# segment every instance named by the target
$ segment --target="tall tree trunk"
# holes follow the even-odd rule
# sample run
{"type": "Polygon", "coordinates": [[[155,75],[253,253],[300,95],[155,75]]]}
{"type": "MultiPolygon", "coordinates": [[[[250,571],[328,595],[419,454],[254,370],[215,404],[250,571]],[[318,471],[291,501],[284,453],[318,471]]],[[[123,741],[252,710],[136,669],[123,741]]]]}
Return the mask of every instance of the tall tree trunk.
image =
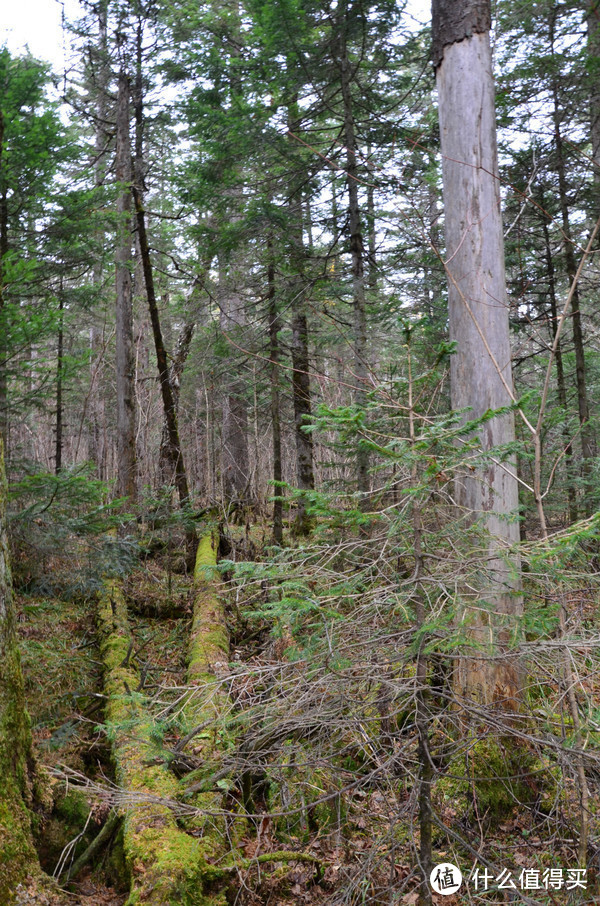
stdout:
{"type": "MultiPolygon", "coordinates": [[[[181,508],[185,506],[189,499],[189,490],[180,439],[177,416],[177,401],[173,390],[165,345],[160,322],[150,250],[147,235],[145,213],[143,204],[144,186],[143,137],[144,133],[142,51],[143,28],[141,17],[138,21],[136,36],[136,75],[134,92],[135,134],[134,179],[131,187],[135,208],[138,241],[147,300],[151,321],[168,442],[163,454],[170,466],[170,476],[169,481],[174,480],[181,508]]],[[[195,542],[195,533],[188,531],[188,545],[190,558],[195,542]]]]}
{"type": "Polygon", "coordinates": [[[57,355],[56,394],[56,423],[55,446],[55,474],[58,475],[62,468],[63,432],[63,377],[64,363],[63,359],[64,353],[64,303],[61,279],[61,287],[59,299],[59,313],[57,355]]]}
{"type": "Polygon", "coordinates": [[[181,506],[185,505],[189,499],[189,492],[186,473],[180,441],[177,418],[177,408],[171,384],[167,356],[161,329],[145,222],[145,215],[138,187],[132,186],[135,203],[139,245],[142,261],[146,292],[152,327],[165,420],[168,431],[168,458],[181,506]]]}
{"type": "Polygon", "coordinates": [[[590,130],[592,149],[592,163],[594,168],[593,175],[596,201],[595,208],[597,217],[600,213],[600,4],[599,0],[588,0],[587,30],[589,74],[590,78],[590,130]]]}
{"type": "MultiPolygon", "coordinates": [[[[169,376],[176,413],[178,418],[179,412],[180,384],[184,368],[190,349],[196,325],[195,320],[190,319],[186,322],[178,339],[177,346],[169,371],[169,376]]],[[[169,452],[170,445],[169,438],[169,425],[164,417],[159,453],[159,470],[163,484],[168,484],[173,480],[169,452]]]]}
{"type": "MultiPolygon", "coordinates": [[[[358,188],[358,170],[357,147],[351,87],[351,67],[346,41],[347,21],[340,21],[339,31],[338,57],[344,121],[343,128],[346,157],[346,177],[350,242],[350,250],[352,265],[353,325],[353,343],[354,401],[358,410],[366,410],[368,378],[367,355],[367,334],[364,253],[364,246],[358,188]]],[[[369,453],[359,436],[357,451],[357,487],[360,497],[360,506],[364,509],[368,508],[370,487],[369,478],[369,453]]],[[[341,3],[339,15],[348,18],[348,3],[341,3]]]]}
{"type": "Polygon", "coordinates": [[[5,125],[4,114],[0,108],[0,320],[0,436],[4,445],[4,450],[8,449],[8,408],[6,332],[4,323],[5,313],[5,303],[4,270],[6,258],[8,251],[8,205],[6,179],[4,174],[5,162],[4,135],[5,125]]]}
{"type": "MultiPolygon", "coordinates": [[[[587,385],[583,328],[578,285],[575,285],[571,300],[572,324],[578,409],[581,432],[582,466],[584,489],[584,504],[586,515],[590,516],[594,509],[594,500],[597,496],[591,478],[592,466],[596,451],[596,440],[590,421],[590,414],[587,385]]],[[[561,128],[561,115],[559,99],[559,83],[553,79],[552,89],[554,134],[560,210],[561,214],[565,265],[569,281],[572,286],[577,270],[573,241],[571,232],[564,146],[561,128]]],[[[550,19],[550,41],[552,53],[554,53],[554,32],[556,9],[552,8],[550,19]]]]}
{"type": "MultiPolygon", "coordinates": [[[[194,281],[188,304],[190,312],[179,335],[174,355],[169,370],[169,376],[177,420],[179,416],[179,405],[181,380],[186,362],[189,354],[200,313],[200,299],[211,262],[210,256],[206,256],[199,274],[194,281]]],[[[169,424],[164,416],[159,455],[159,470],[163,484],[169,484],[173,478],[171,471],[169,455],[169,424]]],[[[209,486],[210,482],[203,482],[206,490],[209,486]]]]}
{"type": "Polygon", "coordinates": [[[275,281],[275,268],[272,257],[273,251],[273,244],[270,238],[267,244],[269,256],[267,279],[268,313],[269,321],[269,348],[270,370],[271,400],[271,417],[273,441],[273,478],[275,485],[274,491],[275,497],[273,505],[273,539],[275,544],[281,545],[283,541],[283,514],[282,459],[280,396],[280,358],[279,335],[281,324],[277,307],[275,281]]]}
{"type": "MultiPolygon", "coordinates": [[[[564,418],[562,431],[564,447],[569,519],[570,524],[574,524],[577,520],[577,503],[574,479],[572,440],[569,429],[568,420],[568,404],[562,352],[562,346],[559,339],[555,354],[557,381],[557,391],[559,403],[563,411],[564,418]]],[[[543,224],[546,264],[548,279],[548,291],[550,306],[552,340],[555,340],[558,327],[558,310],[556,298],[556,286],[554,262],[550,244],[550,237],[546,220],[544,219],[543,224]]],[[[543,200],[541,206],[543,211],[544,205],[543,200]]]]}
{"type": "MultiPolygon", "coordinates": [[[[378,283],[376,229],[375,199],[374,192],[375,188],[372,178],[369,178],[367,186],[367,222],[368,244],[368,287],[372,294],[377,293],[378,283]]],[[[372,150],[370,145],[366,153],[370,161],[372,150]]]]}
{"type": "MultiPolygon", "coordinates": [[[[290,195],[289,212],[290,259],[292,275],[289,288],[292,316],[291,320],[292,336],[291,347],[292,369],[292,394],[294,413],[294,436],[296,455],[296,482],[299,492],[313,491],[315,486],[313,435],[304,428],[311,423],[312,413],[309,348],[309,335],[304,282],[304,247],[302,221],[302,195],[300,189],[293,189],[290,195]]],[[[301,492],[297,500],[297,511],[292,530],[296,536],[304,536],[310,533],[311,522],[307,514],[306,502],[301,492]]],[[[288,130],[291,143],[301,128],[296,96],[288,109],[288,130]]]]}
{"type": "Polygon", "coordinates": [[[115,258],[116,280],[116,373],[117,395],[117,446],[118,494],[135,502],[137,495],[135,433],[136,420],[135,401],[135,367],[133,351],[133,326],[131,272],[131,164],[129,98],[130,88],[128,75],[122,69],[119,73],[116,124],[116,177],[119,187],[117,206],[118,219],[115,258]]]}
{"type": "MultiPolygon", "coordinates": [[[[240,364],[231,358],[227,359],[228,371],[223,375],[224,387],[222,431],[222,474],[224,500],[235,509],[245,506],[251,498],[250,487],[251,478],[250,473],[248,438],[248,405],[246,397],[246,384],[240,371],[240,364]]],[[[227,268],[221,260],[219,284],[220,327],[233,351],[239,346],[246,323],[245,302],[238,286],[239,278],[238,268],[232,265],[227,268]]]]}
{"type": "MultiPolygon", "coordinates": [[[[489,34],[491,17],[489,0],[458,4],[452,0],[433,0],[433,49],[439,102],[449,306],[450,338],[456,342],[456,352],[451,358],[451,397],[454,410],[469,410],[468,419],[477,419],[489,411],[509,405],[513,399],[507,293],[505,283],[503,231],[500,207],[493,78],[489,34]]],[[[464,591],[465,611],[464,620],[479,651],[475,658],[461,658],[457,668],[457,691],[466,701],[475,700],[513,713],[519,710],[521,676],[514,660],[481,657],[481,651],[501,648],[510,634],[510,620],[518,619],[522,611],[518,577],[518,556],[513,549],[519,540],[519,523],[509,518],[518,511],[518,486],[513,458],[497,464],[490,459],[484,469],[459,475],[455,490],[460,519],[467,525],[477,520],[487,532],[487,548],[478,593],[464,591]],[[499,620],[508,625],[500,630],[499,620]]],[[[490,418],[477,432],[483,453],[516,440],[513,413],[490,418]]]]}
{"type": "MultiPolygon", "coordinates": [[[[106,172],[106,159],[109,136],[107,124],[107,102],[109,77],[106,0],[102,0],[97,6],[98,30],[98,38],[95,50],[98,62],[96,85],[96,103],[94,179],[94,186],[98,191],[104,183],[106,172]]],[[[99,379],[100,361],[104,354],[102,330],[95,322],[90,329],[91,369],[91,379],[89,409],[89,432],[88,457],[95,464],[98,477],[103,481],[106,477],[105,408],[99,379]]],[[[102,254],[97,254],[93,263],[92,280],[97,298],[101,297],[103,277],[102,254]]],[[[97,239],[100,246],[104,241],[104,230],[99,230],[97,239]]]]}

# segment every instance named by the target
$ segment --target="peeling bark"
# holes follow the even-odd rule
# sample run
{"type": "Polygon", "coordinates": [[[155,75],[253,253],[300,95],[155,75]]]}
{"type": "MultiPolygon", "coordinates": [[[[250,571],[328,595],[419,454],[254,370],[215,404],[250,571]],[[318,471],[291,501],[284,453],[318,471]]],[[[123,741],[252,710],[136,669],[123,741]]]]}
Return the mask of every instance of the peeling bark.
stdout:
{"type": "Polygon", "coordinates": [[[437,70],[442,61],[445,48],[469,38],[476,34],[483,34],[489,32],[491,27],[491,4],[477,0],[462,0],[458,2],[454,0],[432,0],[432,58],[434,66],[437,70]]]}
{"type": "MultiPolygon", "coordinates": [[[[469,410],[465,418],[478,419],[488,412],[510,405],[514,399],[499,190],[494,94],[489,37],[482,27],[489,19],[489,3],[479,0],[480,12],[473,12],[471,3],[461,4],[474,18],[464,18],[474,34],[460,34],[443,17],[455,4],[434,2],[434,33],[444,49],[436,74],[439,100],[449,304],[450,337],[458,346],[451,360],[451,397],[454,410],[469,410]]],[[[455,487],[459,515],[466,527],[476,522],[484,529],[478,592],[465,590],[463,622],[476,647],[491,656],[460,659],[457,669],[457,691],[467,705],[472,700],[485,704],[494,703],[511,714],[519,710],[521,682],[518,663],[496,655],[506,644],[515,618],[523,611],[519,591],[519,561],[514,549],[519,540],[519,526],[513,517],[518,512],[518,488],[514,456],[501,463],[490,459],[484,468],[460,474],[455,487]]],[[[483,453],[515,441],[514,416],[510,412],[486,421],[476,433],[483,453]]]]}

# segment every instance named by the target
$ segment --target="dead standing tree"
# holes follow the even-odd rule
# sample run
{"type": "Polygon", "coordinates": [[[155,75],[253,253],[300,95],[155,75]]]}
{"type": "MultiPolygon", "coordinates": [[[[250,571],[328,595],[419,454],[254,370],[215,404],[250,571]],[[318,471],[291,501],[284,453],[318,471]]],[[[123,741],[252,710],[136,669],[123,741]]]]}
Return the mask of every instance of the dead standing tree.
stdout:
{"type": "MultiPolygon", "coordinates": [[[[465,418],[479,419],[514,402],[497,155],[493,76],[489,34],[491,15],[489,0],[432,0],[433,54],[439,100],[450,334],[457,347],[451,361],[451,396],[453,409],[467,411],[465,418]]],[[[486,465],[460,474],[455,485],[460,520],[470,524],[478,520],[485,532],[478,589],[464,593],[462,618],[475,647],[496,654],[502,650],[523,607],[519,591],[519,559],[514,549],[519,540],[519,526],[513,517],[518,507],[518,487],[514,459],[493,457],[492,451],[515,441],[514,417],[511,412],[489,418],[478,428],[477,437],[486,465]]],[[[521,679],[515,663],[501,657],[485,658],[462,658],[457,669],[457,690],[464,702],[493,703],[510,712],[519,711],[521,679]]]]}

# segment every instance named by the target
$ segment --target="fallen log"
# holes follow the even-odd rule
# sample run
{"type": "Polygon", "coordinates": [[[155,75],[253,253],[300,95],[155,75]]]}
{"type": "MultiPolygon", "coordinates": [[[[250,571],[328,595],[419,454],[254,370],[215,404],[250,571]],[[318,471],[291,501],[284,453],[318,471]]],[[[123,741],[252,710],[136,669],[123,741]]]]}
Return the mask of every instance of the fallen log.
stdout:
{"type": "MultiPolygon", "coordinates": [[[[217,569],[219,538],[217,529],[210,529],[201,536],[197,551],[194,573],[194,601],[193,618],[188,647],[187,683],[191,692],[186,714],[196,732],[191,738],[189,733],[184,739],[188,754],[201,765],[187,779],[194,778],[200,791],[219,770],[222,753],[227,746],[228,734],[227,723],[230,707],[229,698],[220,678],[228,672],[229,650],[229,637],[226,623],[225,604],[225,591],[217,569]]],[[[232,828],[225,827],[225,821],[213,818],[209,828],[205,821],[202,829],[203,837],[208,833],[214,858],[223,858],[231,848],[232,828]]],[[[213,789],[197,794],[195,801],[201,811],[216,814],[223,808],[222,793],[213,789]]]]}
{"type": "Polygon", "coordinates": [[[225,906],[224,894],[210,890],[214,877],[210,860],[221,847],[206,830],[202,836],[192,836],[179,826],[173,811],[167,804],[157,803],[156,799],[176,801],[181,790],[178,780],[162,763],[152,763],[157,746],[153,739],[154,722],[144,706],[144,696],[139,693],[140,679],[132,656],[133,644],[123,592],[117,580],[106,583],[98,601],[98,630],[100,650],[104,668],[105,691],[107,696],[106,723],[112,746],[117,784],[129,794],[129,804],[125,812],[123,833],[125,860],[132,880],[127,906],[142,902],[148,906],[225,906]],[[144,794],[155,801],[144,800],[144,794]]]}

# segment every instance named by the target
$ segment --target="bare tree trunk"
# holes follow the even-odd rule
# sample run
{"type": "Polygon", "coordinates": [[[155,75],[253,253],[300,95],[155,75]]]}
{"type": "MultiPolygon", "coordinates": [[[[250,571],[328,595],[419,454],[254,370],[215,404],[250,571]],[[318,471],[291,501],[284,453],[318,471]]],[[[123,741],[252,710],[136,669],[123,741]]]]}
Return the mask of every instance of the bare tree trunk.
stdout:
{"type": "MultiPolygon", "coordinates": [[[[578,286],[575,284],[571,299],[572,325],[575,360],[575,370],[579,419],[581,430],[582,468],[584,487],[585,512],[589,517],[594,509],[594,489],[591,477],[593,461],[596,451],[596,441],[590,421],[590,413],[587,386],[584,339],[578,286]]],[[[570,223],[568,195],[559,99],[559,85],[555,79],[552,85],[554,133],[560,209],[561,213],[565,265],[570,284],[574,282],[577,268],[570,223]]],[[[556,11],[552,8],[550,20],[550,39],[551,49],[554,54],[554,19],[556,11]]]]}
{"type": "MultiPolygon", "coordinates": [[[[308,331],[307,317],[304,300],[301,296],[295,298],[292,319],[292,342],[291,346],[292,364],[292,391],[294,411],[294,432],[296,452],[296,479],[299,491],[312,491],[315,487],[313,444],[312,434],[302,429],[309,424],[312,417],[311,394],[309,366],[308,331]]],[[[301,495],[298,501],[298,510],[294,525],[294,534],[305,535],[310,532],[310,522],[308,518],[304,499],[301,495]]]]}
{"type": "MultiPolygon", "coordinates": [[[[178,338],[176,349],[169,370],[169,375],[176,415],[178,420],[179,412],[180,384],[184,369],[191,347],[199,316],[199,301],[210,265],[210,259],[206,257],[200,274],[195,278],[189,301],[190,312],[178,338]]],[[[169,426],[165,416],[163,426],[159,454],[159,469],[163,484],[168,484],[173,480],[173,476],[170,472],[169,457],[169,426]]],[[[207,488],[211,482],[205,482],[207,488]]]]}
{"type": "MultiPolygon", "coordinates": [[[[169,371],[169,376],[175,409],[178,417],[179,411],[180,383],[184,368],[190,349],[196,325],[195,320],[187,320],[178,339],[177,346],[169,371]]],[[[163,484],[168,484],[174,479],[170,469],[169,442],[169,426],[165,417],[163,424],[159,453],[159,470],[163,484]]]]}
{"type": "MultiPolygon", "coordinates": [[[[454,410],[469,410],[467,418],[476,419],[488,412],[508,405],[514,400],[499,190],[494,95],[489,33],[491,14],[488,0],[457,4],[451,0],[433,0],[433,47],[439,102],[449,306],[450,338],[456,342],[456,354],[451,357],[451,397],[454,410]]],[[[487,533],[480,592],[462,595],[466,605],[464,622],[480,650],[490,650],[490,641],[501,649],[511,629],[498,629],[498,619],[518,618],[522,611],[518,577],[519,561],[514,548],[519,540],[519,524],[510,518],[518,511],[518,487],[513,457],[501,463],[489,459],[484,469],[461,474],[455,486],[459,515],[466,525],[478,520],[487,533]]],[[[503,711],[518,712],[522,679],[515,662],[499,658],[487,659],[481,656],[461,659],[457,668],[457,690],[465,699],[497,704],[503,711]]],[[[513,413],[492,417],[477,432],[483,453],[516,440],[513,413]]]]}
{"type": "MultiPolygon", "coordinates": [[[[341,91],[344,117],[343,129],[346,152],[346,180],[348,196],[348,207],[353,296],[354,358],[353,366],[355,390],[354,399],[357,409],[365,411],[367,399],[368,372],[367,361],[367,332],[364,263],[364,245],[358,189],[358,171],[357,148],[351,88],[351,66],[346,43],[347,23],[341,20],[339,30],[339,43],[338,47],[341,91]]],[[[359,436],[357,451],[357,489],[359,493],[361,509],[368,508],[370,487],[369,476],[369,454],[359,436]]],[[[340,15],[348,15],[347,4],[340,4],[340,15]]]]}
{"type": "Polygon", "coordinates": [[[116,123],[116,178],[119,185],[117,208],[118,220],[115,256],[116,282],[116,355],[118,494],[135,502],[137,497],[135,431],[136,420],[135,405],[131,269],[131,165],[129,99],[130,86],[127,74],[122,69],[119,74],[116,123]]]}
{"type": "MultiPolygon", "coordinates": [[[[145,214],[143,204],[144,182],[143,149],[143,89],[142,66],[142,22],[139,18],[136,36],[136,77],[134,97],[135,115],[135,141],[134,180],[131,187],[135,208],[138,240],[147,299],[151,322],[158,369],[165,422],[168,438],[168,444],[164,452],[171,469],[171,477],[175,482],[181,507],[185,506],[189,499],[189,490],[179,434],[177,415],[177,403],[171,382],[168,361],[159,316],[149,244],[147,236],[145,214]]],[[[190,557],[195,543],[195,533],[188,531],[188,545],[190,557]]]]}
{"type": "MultiPolygon", "coordinates": [[[[224,383],[222,434],[222,476],[225,501],[236,508],[244,506],[250,500],[250,475],[248,437],[248,406],[245,394],[245,382],[234,362],[229,362],[228,372],[223,375],[224,383]]],[[[220,262],[220,326],[228,342],[232,343],[232,348],[238,345],[246,320],[244,299],[237,286],[238,278],[235,267],[230,267],[226,275],[224,265],[220,262]]]]}
{"type": "Polygon", "coordinates": [[[283,515],[282,460],[280,397],[280,377],[279,373],[280,361],[279,333],[281,329],[281,323],[277,309],[275,282],[275,267],[272,259],[273,245],[270,238],[267,244],[269,255],[267,282],[269,329],[269,345],[271,400],[271,417],[273,441],[273,474],[275,499],[273,505],[273,539],[275,544],[281,545],[283,541],[283,515]]]}
{"type": "MultiPolygon", "coordinates": [[[[572,441],[568,424],[568,405],[561,343],[559,339],[556,348],[555,357],[556,363],[557,385],[557,391],[559,403],[563,411],[564,418],[562,431],[563,435],[569,518],[570,525],[577,521],[577,501],[574,480],[572,441]]],[[[547,223],[544,218],[543,225],[546,263],[548,278],[552,339],[555,340],[558,328],[558,312],[556,300],[556,288],[554,263],[550,245],[550,238],[547,223]]]]}
{"type": "MultiPolygon", "coordinates": [[[[309,349],[309,336],[304,283],[304,250],[302,220],[302,192],[294,190],[291,194],[289,208],[290,236],[290,262],[293,275],[290,284],[292,318],[291,322],[292,334],[291,350],[292,366],[292,394],[294,413],[294,435],[296,455],[296,481],[299,492],[311,491],[315,488],[313,436],[304,429],[311,422],[312,414],[309,349]]],[[[297,511],[293,527],[294,534],[298,536],[309,535],[311,528],[311,522],[307,515],[306,502],[301,493],[297,501],[297,511]]],[[[288,109],[288,129],[291,137],[300,131],[299,114],[296,97],[288,109]]]]}
{"type": "Polygon", "coordinates": [[[588,48],[588,58],[590,62],[590,81],[591,85],[590,100],[590,131],[592,147],[592,161],[594,169],[593,173],[596,201],[596,217],[600,211],[600,5],[599,0],[588,0],[587,30],[588,48]]]}
{"type": "Polygon", "coordinates": [[[170,379],[168,362],[162,334],[156,298],[150,254],[145,225],[145,215],[138,188],[133,185],[133,193],[135,202],[139,242],[147,297],[152,326],[165,419],[168,429],[168,456],[178,493],[180,503],[183,507],[189,499],[189,493],[187,479],[181,447],[177,419],[177,410],[170,379]]]}
{"type": "MultiPolygon", "coordinates": [[[[96,91],[96,104],[94,182],[96,190],[103,185],[106,173],[106,158],[109,135],[107,124],[107,99],[109,75],[107,40],[107,21],[106,0],[102,0],[97,6],[98,28],[98,39],[96,49],[98,60],[96,91]]],[[[95,464],[98,477],[104,481],[106,476],[105,410],[99,378],[100,360],[104,353],[101,329],[94,323],[90,330],[91,366],[91,381],[89,406],[90,422],[88,450],[88,457],[95,464]]],[[[98,254],[94,260],[92,278],[97,297],[100,297],[103,277],[102,262],[102,255],[98,254]]],[[[98,235],[98,242],[103,243],[105,233],[101,230],[98,235]]]]}
{"type": "MultiPolygon", "coordinates": [[[[367,222],[368,244],[368,287],[372,294],[376,293],[378,286],[376,231],[376,219],[374,189],[375,189],[372,179],[369,179],[367,186],[367,222]]],[[[369,160],[370,159],[372,150],[370,145],[367,152],[369,160]]]]}
{"type": "Polygon", "coordinates": [[[56,424],[55,447],[55,474],[58,475],[62,468],[63,432],[63,375],[64,365],[63,358],[64,352],[63,348],[64,344],[64,302],[62,290],[62,279],[59,300],[59,313],[57,355],[56,394],[56,424]]]}
{"type": "MultiPolygon", "coordinates": [[[[4,269],[8,248],[8,206],[6,181],[4,173],[4,160],[5,156],[4,141],[4,132],[5,126],[3,113],[0,108],[0,318],[4,319],[5,315],[4,280],[4,269]]],[[[0,436],[4,445],[4,449],[8,450],[8,400],[7,377],[7,356],[5,328],[4,324],[0,322],[0,436]]]]}

